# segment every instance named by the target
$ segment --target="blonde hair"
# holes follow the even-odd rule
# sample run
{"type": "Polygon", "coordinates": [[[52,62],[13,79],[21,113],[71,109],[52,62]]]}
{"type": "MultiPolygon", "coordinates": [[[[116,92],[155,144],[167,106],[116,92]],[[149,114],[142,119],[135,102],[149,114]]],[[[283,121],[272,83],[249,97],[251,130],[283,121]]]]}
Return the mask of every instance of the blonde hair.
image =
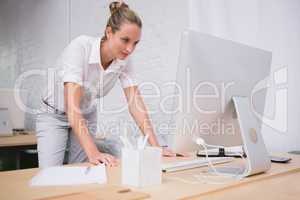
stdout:
{"type": "MultiPolygon", "coordinates": [[[[111,15],[108,20],[107,23],[106,28],[109,27],[111,28],[113,33],[114,33],[119,30],[120,30],[121,25],[122,25],[125,23],[130,23],[135,24],[140,28],[142,28],[142,22],[139,16],[132,10],[129,7],[126,3],[122,2],[114,1],[115,2],[110,3],[109,7],[111,15]]],[[[104,36],[102,39],[102,40],[106,40],[106,34],[104,34],[104,36]]]]}

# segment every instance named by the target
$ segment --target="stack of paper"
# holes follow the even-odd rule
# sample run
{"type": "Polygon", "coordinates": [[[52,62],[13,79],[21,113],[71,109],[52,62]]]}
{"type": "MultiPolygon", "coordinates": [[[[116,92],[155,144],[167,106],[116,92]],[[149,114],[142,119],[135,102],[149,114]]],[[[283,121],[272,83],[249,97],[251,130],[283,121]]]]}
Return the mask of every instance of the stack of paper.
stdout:
{"type": "Polygon", "coordinates": [[[101,165],[89,167],[66,167],[62,166],[58,167],[51,167],[43,169],[35,176],[31,179],[30,184],[32,186],[48,186],[71,185],[85,184],[96,183],[100,183],[98,184],[106,183],[107,179],[105,167],[103,164],[101,165]]]}

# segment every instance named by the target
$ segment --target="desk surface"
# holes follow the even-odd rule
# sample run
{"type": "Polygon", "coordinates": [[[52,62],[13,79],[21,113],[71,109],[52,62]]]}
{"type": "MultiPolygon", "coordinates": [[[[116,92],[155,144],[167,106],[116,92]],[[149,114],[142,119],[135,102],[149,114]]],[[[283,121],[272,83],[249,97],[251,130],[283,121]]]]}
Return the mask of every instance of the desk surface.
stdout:
{"type": "Polygon", "coordinates": [[[0,137],[0,147],[5,147],[22,146],[35,145],[37,144],[37,140],[35,134],[33,132],[29,132],[29,134],[23,135],[24,134],[19,134],[12,136],[0,137]]]}
{"type": "MultiPolygon", "coordinates": [[[[264,179],[260,181],[247,184],[243,184],[239,186],[230,189],[217,191],[201,196],[201,200],[219,200],[223,199],[234,200],[242,200],[267,199],[276,200],[274,199],[290,200],[294,200],[299,199],[300,191],[300,186],[299,182],[300,178],[300,171],[296,172],[283,175],[285,176],[281,176],[274,178],[268,179],[264,179]]],[[[199,197],[195,198],[190,198],[194,200],[199,199],[199,197]]]]}
{"type": "MultiPolygon", "coordinates": [[[[225,184],[218,184],[204,183],[200,181],[192,183],[194,175],[206,169],[205,167],[177,172],[167,173],[163,173],[162,185],[140,188],[128,187],[133,190],[146,193],[150,195],[152,199],[199,199],[201,196],[201,199],[251,199],[263,196],[264,199],[298,199],[300,194],[300,185],[297,183],[300,177],[300,156],[289,155],[293,160],[288,164],[272,164],[272,168],[266,173],[259,175],[248,177],[240,181],[231,181],[225,184]],[[188,181],[183,182],[182,180],[188,181]]],[[[71,193],[99,189],[105,185],[92,184],[77,186],[49,187],[29,187],[28,181],[37,173],[38,169],[28,169],[26,170],[20,170],[4,172],[0,172],[0,188],[1,198],[6,199],[33,199],[42,198],[71,193]]],[[[121,185],[121,168],[120,167],[107,168],[108,182],[106,185],[121,185]]],[[[164,162],[171,162],[175,158],[166,158],[164,162]]]]}

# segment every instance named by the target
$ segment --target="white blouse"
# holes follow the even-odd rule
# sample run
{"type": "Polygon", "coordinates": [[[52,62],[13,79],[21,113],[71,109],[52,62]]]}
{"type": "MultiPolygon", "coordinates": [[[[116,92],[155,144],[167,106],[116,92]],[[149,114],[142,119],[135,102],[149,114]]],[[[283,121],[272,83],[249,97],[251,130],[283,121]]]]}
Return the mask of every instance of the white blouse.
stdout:
{"type": "Polygon", "coordinates": [[[88,109],[94,107],[96,99],[105,96],[113,87],[118,79],[119,79],[122,86],[124,88],[137,85],[137,83],[130,59],[120,60],[118,59],[114,60],[106,70],[101,66],[100,57],[100,43],[101,39],[88,36],[80,36],[71,41],[71,42],[64,50],[57,62],[55,69],[49,69],[48,72],[47,88],[42,98],[49,105],[61,111],[64,111],[64,83],[69,82],[76,83],[82,86],[84,90],[83,95],[81,98],[81,109],[88,109]]]}

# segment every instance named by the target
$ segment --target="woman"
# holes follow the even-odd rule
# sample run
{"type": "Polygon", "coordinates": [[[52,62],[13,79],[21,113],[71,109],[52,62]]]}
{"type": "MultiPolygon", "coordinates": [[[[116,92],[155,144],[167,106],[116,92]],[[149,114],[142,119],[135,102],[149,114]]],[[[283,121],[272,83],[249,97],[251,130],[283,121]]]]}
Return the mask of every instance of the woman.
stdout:
{"type": "MultiPolygon", "coordinates": [[[[117,80],[119,79],[123,88],[128,104],[129,111],[143,134],[149,135],[149,143],[153,146],[159,146],[158,142],[150,122],[145,105],[139,91],[136,83],[133,78],[133,73],[130,62],[129,56],[134,50],[141,37],[141,33],[142,23],[140,19],[125,3],[113,2],[110,6],[111,15],[107,23],[104,35],[101,39],[85,36],[81,36],[73,40],[64,50],[58,62],[58,67],[51,79],[47,81],[51,83],[43,97],[41,111],[37,117],[36,128],[38,144],[39,167],[46,167],[63,164],[65,151],[69,144],[69,149],[68,162],[72,163],[88,161],[93,164],[103,163],[109,166],[113,166],[117,164],[116,156],[118,155],[112,146],[107,146],[110,141],[103,140],[102,144],[98,149],[95,143],[95,138],[97,123],[96,105],[93,103],[95,99],[105,96],[112,88],[117,80]]],[[[174,156],[174,153],[169,150],[163,148],[163,156],[174,156]]]]}

